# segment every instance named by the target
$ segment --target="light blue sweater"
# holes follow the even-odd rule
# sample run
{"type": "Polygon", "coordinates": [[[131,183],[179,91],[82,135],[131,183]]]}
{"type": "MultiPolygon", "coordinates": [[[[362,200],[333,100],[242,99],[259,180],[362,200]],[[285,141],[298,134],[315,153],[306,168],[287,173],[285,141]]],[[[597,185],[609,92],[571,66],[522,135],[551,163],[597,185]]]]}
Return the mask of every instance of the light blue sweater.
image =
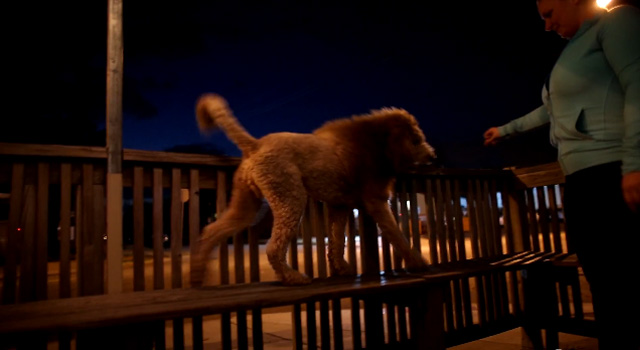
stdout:
{"type": "Polygon", "coordinates": [[[593,18],[584,22],[578,31],[569,41],[557,61],[550,75],[548,86],[543,87],[543,105],[531,112],[498,128],[501,136],[523,132],[550,122],[550,141],[558,150],[558,160],[563,171],[567,175],[585,168],[614,161],[622,161],[622,173],[640,171],[640,9],[630,6],[620,6],[609,11],[604,11],[593,18]]]}

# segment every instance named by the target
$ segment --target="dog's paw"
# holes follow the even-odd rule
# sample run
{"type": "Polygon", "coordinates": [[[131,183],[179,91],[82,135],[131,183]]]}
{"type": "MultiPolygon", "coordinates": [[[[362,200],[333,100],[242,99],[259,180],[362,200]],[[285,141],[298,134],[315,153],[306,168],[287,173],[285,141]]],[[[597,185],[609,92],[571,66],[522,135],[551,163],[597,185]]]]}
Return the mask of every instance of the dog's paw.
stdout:
{"type": "Polygon", "coordinates": [[[200,287],[203,285],[204,277],[204,270],[199,269],[195,269],[191,271],[190,276],[190,281],[191,287],[195,288],[200,287]]]}
{"type": "Polygon", "coordinates": [[[431,271],[429,266],[425,264],[420,264],[422,265],[415,265],[409,266],[409,264],[406,268],[406,271],[410,273],[423,273],[431,271]]]}
{"type": "Polygon", "coordinates": [[[205,265],[205,261],[200,254],[194,254],[192,257],[190,275],[190,281],[191,287],[200,287],[203,285],[206,267],[205,265]]]}
{"type": "Polygon", "coordinates": [[[332,276],[353,276],[357,274],[356,270],[349,263],[343,259],[338,260],[340,261],[335,262],[330,265],[330,272],[332,276]]]}
{"type": "Polygon", "coordinates": [[[406,262],[406,270],[409,272],[414,273],[425,272],[429,270],[429,266],[421,256],[420,257],[416,256],[406,262]]]}
{"type": "Polygon", "coordinates": [[[306,275],[294,270],[292,270],[282,275],[281,280],[283,284],[287,286],[306,285],[311,283],[313,280],[306,275]]]}

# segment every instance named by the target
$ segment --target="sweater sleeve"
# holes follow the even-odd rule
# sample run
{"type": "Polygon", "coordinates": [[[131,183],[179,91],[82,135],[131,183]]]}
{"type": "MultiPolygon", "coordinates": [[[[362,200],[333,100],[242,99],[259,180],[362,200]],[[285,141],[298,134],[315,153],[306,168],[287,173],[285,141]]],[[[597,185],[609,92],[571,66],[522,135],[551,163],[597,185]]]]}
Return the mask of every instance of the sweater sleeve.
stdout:
{"type": "Polygon", "coordinates": [[[513,120],[508,123],[498,127],[501,136],[508,136],[513,134],[525,132],[550,122],[550,118],[547,109],[544,105],[542,105],[529,113],[519,118],[513,120]]]}
{"type": "Polygon", "coordinates": [[[624,123],[624,134],[622,142],[623,153],[622,166],[623,173],[635,171],[640,171],[640,34],[640,10],[631,6],[621,6],[611,10],[607,17],[599,38],[606,58],[616,75],[624,92],[624,109],[623,113],[624,123]]]}

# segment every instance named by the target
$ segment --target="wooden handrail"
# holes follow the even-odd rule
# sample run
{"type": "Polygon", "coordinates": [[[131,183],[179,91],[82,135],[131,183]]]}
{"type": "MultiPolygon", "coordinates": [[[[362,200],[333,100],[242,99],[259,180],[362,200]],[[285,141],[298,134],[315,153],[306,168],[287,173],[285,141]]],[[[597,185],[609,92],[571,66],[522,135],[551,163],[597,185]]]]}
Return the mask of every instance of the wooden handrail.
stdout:
{"type": "MultiPolygon", "coordinates": [[[[504,176],[510,173],[516,176],[522,186],[532,187],[564,183],[564,176],[557,162],[522,168],[511,168],[503,170],[491,169],[462,169],[440,168],[425,166],[408,173],[408,175],[467,175],[504,176]]],[[[50,157],[88,158],[99,159],[107,159],[106,147],[92,146],[81,146],[34,144],[4,143],[0,142],[0,155],[17,156],[50,157]]],[[[237,166],[241,158],[233,157],[199,154],[123,149],[123,161],[151,162],[185,164],[220,166],[237,166]]]]}
{"type": "Polygon", "coordinates": [[[458,168],[441,168],[430,166],[420,166],[415,169],[406,173],[408,175],[420,175],[443,176],[488,176],[501,177],[510,175],[510,171],[499,169],[480,169],[458,168]]]}
{"type": "Polygon", "coordinates": [[[511,171],[516,177],[520,185],[527,188],[559,184],[564,183],[564,175],[559,165],[560,164],[556,162],[551,163],[522,168],[516,168],[510,169],[511,171]]]}
{"type": "MultiPolygon", "coordinates": [[[[107,159],[106,147],[90,146],[79,146],[34,144],[0,143],[0,155],[19,156],[50,157],[61,157],[82,158],[107,159]]],[[[167,152],[123,149],[123,161],[155,162],[200,165],[223,166],[237,166],[241,158],[223,156],[196,154],[167,152]]]]}

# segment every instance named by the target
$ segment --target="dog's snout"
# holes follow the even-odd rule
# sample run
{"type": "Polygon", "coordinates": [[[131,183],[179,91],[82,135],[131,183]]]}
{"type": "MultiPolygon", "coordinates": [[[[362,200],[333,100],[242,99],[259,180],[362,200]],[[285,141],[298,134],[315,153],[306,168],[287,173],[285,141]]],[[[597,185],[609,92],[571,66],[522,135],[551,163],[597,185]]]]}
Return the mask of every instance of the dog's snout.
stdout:
{"type": "Polygon", "coordinates": [[[425,142],[422,146],[422,149],[423,157],[425,163],[429,163],[429,162],[437,157],[435,150],[432,146],[425,142]]]}

